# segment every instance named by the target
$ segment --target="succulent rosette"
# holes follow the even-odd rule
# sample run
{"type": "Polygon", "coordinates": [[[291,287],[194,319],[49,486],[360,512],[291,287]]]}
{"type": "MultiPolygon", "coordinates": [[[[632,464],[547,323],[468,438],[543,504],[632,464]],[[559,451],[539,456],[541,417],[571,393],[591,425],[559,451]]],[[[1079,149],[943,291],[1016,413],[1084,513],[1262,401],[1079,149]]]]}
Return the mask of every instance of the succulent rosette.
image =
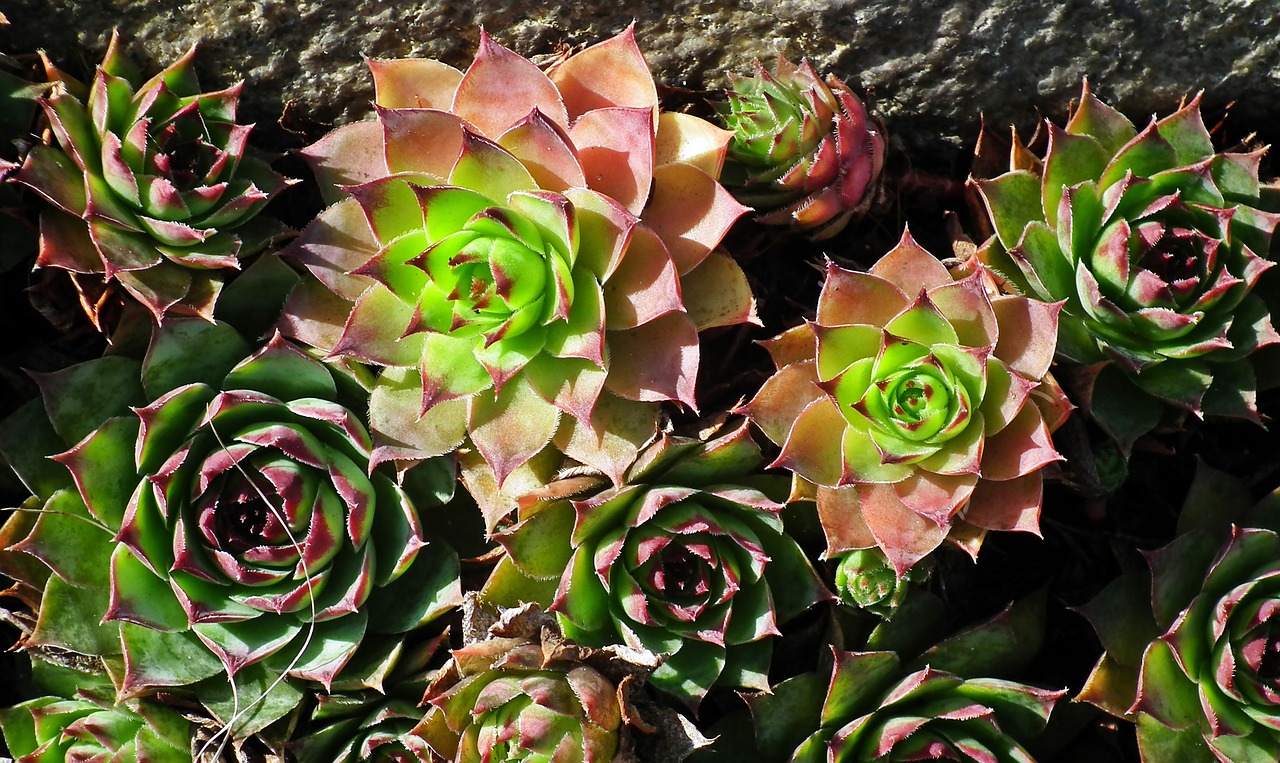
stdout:
{"type": "Polygon", "coordinates": [[[773,465],[790,469],[800,481],[796,492],[815,495],[829,555],[878,545],[900,576],[948,538],[975,555],[986,530],[1038,531],[1043,467],[1061,458],[1050,441],[1050,431],[1062,421],[1064,396],[1047,374],[1053,355],[1059,305],[989,292],[982,267],[959,280],[906,233],[898,245],[864,274],[829,265],[814,321],[791,330],[765,344],[779,369],[743,410],[782,451],[773,465]]]}
{"type": "Polygon", "coordinates": [[[427,759],[468,763],[503,761],[511,763],[580,763],[630,760],[630,724],[636,720],[634,712],[624,713],[637,672],[606,652],[587,649],[563,640],[550,622],[540,627],[528,618],[529,609],[513,618],[509,614],[491,630],[491,635],[452,652],[452,657],[428,688],[422,700],[429,706],[415,733],[425,740],[431,754],[427,759]]]}
{"type": "Polygon", "coordinates": [[[700,329],[754,319],[751,293],[737,264],[712,250],[743,209],[716,181],[728,136],[707,122],[681,114],[659,114],[653,78],[630,30],[557,62],[546,72],[482,34],[478,56],[465,73],[431,60],[370,61],[377,90],[377,119],[343,127],[302,152],[337,203],[325,210],[288,251],[319,279],[294,292],[282,323],[284,332],[331,354],[384,367],[370,404],[376,461],[438,455],[469,442],[499,484],[551,443],[566,455],[617,476],[654,431],[660,401],[693,405],[700,329]]]}
{"type": "MultiPolygon", "coordinates": [[[[368,469],[372,444],[361,420],[364,389],[340,372],[315,361],[277,336],[247,359],[245,342],[225,324],[174,320],[160,330],[141,366],[128,358],[108,357],[40,378],[47,418],[42,426],[75,446],[53,458],[71,474],[55,483],[33,528],[14,548],[36,557],[51,567],[31,645],[52,646],[106,658],[123,696],[150,686],[186,686],[221,674],[237,677],[250,666],[330,686],[365,642],[404,633],[448,610],[459,602],[457,558],[444,542],[427,543],[420,510],[452,491],[452,470],[441,466],[414,498],[390,475],[368,469]]],[[[42,498],[48,475],[16,462],[15,467],[42,498]]],[[[9,427],[30,426],[26,408],[9,427]]]]}
{"type": "Polygon", "coordinates": [[[1256,349],[1280,341],[1256,284],[1268,268],[1272,234],[1280,217],[1261,208],[1258,168],[1263,152],[1216,152],[1201,117],[1199,95],[1174,113],[1138,131],[1123,115],[1099,101],[1085,85],[1079,104],[1063,129],[1047,122],[1048,148],[1042,160],[1021,144],[1015,146],[1010,171],[993,179],[976,181],[996,233],[985,252],[986,259],[1028,296],[1063,303],[1058,351],[1074,363],[1104,364],[1089,394],[1091,416],[1125,447],[1159,422],[1164,402],[1199,415],[1214,414],[1258,420],[1255,399],[1259,381],[1248,358],[1256,349]]]}
{"type": "Polygon", "coordinates": [[[1083,610],[1096,628],[1106,650],[1079,698],[1137,723],[1138,745],[1145,763],[1169,760],[1203,763],[1275,760],[1280,754],[1280,680],[1274,667],[1280,648],[1280,545],[1276,520],[1280,491],[1249,510],[1248,489],[1202,464],[1180,519],[1179,534],[1171,544],[1148,555],[1151,576],[1131,574],[1115,582],[1083,610]]]}
{"type": "Polygon", "coordinates": [[[865,610],[889,620],[905,600],[913,584],[922,581],[928,573],[920,567],[913,567],[900,578],[893,566],[880,549],[873,547],[865,549],[858,549],[838,555],[835,561],[833,588],[842,603],[865,610]]]}
{"type": "Polygon", "coordinates": [[[825,763],[901,762],[927,760],[971,761],[975,763],[1033,763],[1034,759],[1022,745],[1042,730],[1054,705],[1064,692],[1045,690],[1004,680],[983,678],[965,678],[926,667],[902,677],[897,656],[890,652],[835,652],[835,662],[821,716],[821,726],[795,750],[791,763],[825,763]]]}
{"type": "Polygon", "coordinates": [[[57,697],[40,697],[0,711],[0,728],[9,752],[17,763],[112,761],[136,761],[140,763],[176,763],[192,761],[190,723],[172,709],[154,702],[135,700],[115,705],[88,697],[68,699],[57,697]]]}
{"type": "Polygon", "coordinates": [[[519,523],[496,536],[509,552],[487,583],[484,594],[506,605],[526,600],[551,605],[566,636],[591,647],[619,643],[665,655],[665,661],[650,678],[650,684],[696,706],[714,684],[765,689],[776,626],[829,597],[797,543],[782,530],[781,506],[762,493],[758,472],[764,461],[745,424],[708,442],[668,436],[644,451],[621,485],[611,487],[601,479],[572,478],[549,485],[541,496],[525,496],[519,523]]]}
{"type": "Polygon", "coordinates": [[[886,142],[884,128],[870,117],[865,106],[843,82],[831,75],[824,82],[806,60],[797,65],[780,56],[770,73],[757,60],[753,77],[735,77],[726,101],[717,108],[723,123],[732,133],[723,180],[739,200],[761,211],[760,222],[789,226],[819,240],[838,234],[850,220],[866,213],[879,194],[886,142]]]}
{"type": "Polygon", "coordinates": [[[97,305],[104,282],[116,282],[160,321],[167,315],[195,315],[210,319],[226,271],[239,269],[241,258],[263,248],[282,226],[252,219],[288,182],[246,149],[251,127],[234,122],[241,85],[220,91],[202,93],[193,67],[195,48],[146,82],[120,49],[119,37],[115,35],[88,88],[50,66],[54,90],[41,101],[56,144],[33,146],[16,178],[52,203],[41,215],[38,266],[69,270],[91,318],[97,321],[97,305]]]}

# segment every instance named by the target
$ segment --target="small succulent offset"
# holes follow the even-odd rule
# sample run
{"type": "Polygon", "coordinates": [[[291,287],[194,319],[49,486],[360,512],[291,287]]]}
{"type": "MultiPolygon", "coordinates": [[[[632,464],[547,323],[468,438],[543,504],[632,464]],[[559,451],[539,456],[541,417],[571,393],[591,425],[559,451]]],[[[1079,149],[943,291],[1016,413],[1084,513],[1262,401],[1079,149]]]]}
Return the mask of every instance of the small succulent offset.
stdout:
{"type": "Polygon", "coordinates": [[[251,126],[234,123],[241,85],[217,92],[201,92],[193,67],[195,48],[144,83],[134,64],[124,56],[114,33],[106,55],[88,88],[52,67],[53,92],[41,101],[57,145],[34,145],[16,178],[53,204],[42,212],[38,266],[69,270],[91,319],[97,322],[97,307],[104,284],[115,282],[146,308],[158,323],[168,315],[195,315],[210,319],[226,271],[240,268],[240,259],[264,247],[282,227],[261,220],[249,224],[271,198],[290,183],[246,151],[251,126]]]}
{"type": "Polygon", "coordinates": [[[49,696],[30,700],[0,711],[0,728],[9,753],[17,763],[43,763],[47,761],[136,761],[140,763],[179,763],[192,761],[190,723],[172,709],[149,700],[130,700],[116,705],[87,695],[70,699],[49,696]]]}
{"type": "Polygon", "coordinates": [[[738,199],[762,212],[757,219],[767,224],[788,225],[818,240],[836,236],[850,220],[866,213],[879,196],[886,141],[883,126],[870,117],[864,105],[843,82],[831,75],[824,82],[806,60],[797,65],[779,56],[771,73],[756,61],[754,77],[735,77],[726,101],[718,107],[722,121],[733,134],[722,179],[738,199]]]}
{"type": "Polygon", "coordinates": [[[377,119],[343,127],[302,152],[336,203],[321,214],[288,251],[319,279],[295,291],[284,314],[283,332],[334,355],[384,367],[369,405],[378,461],[440,455],[468,442],[498,485],[549,446],[617,477],[653,432],[662,400],[693,405],[700,328],[754,320],[751,292],[738,265],[711,250],[744,209],[716,182],[729,136],[705,121],[679,114],[659,114],[653,78],[629,30],[542,69],[482,34],[478,56],[465,73],[431,60],[370,61],[377,90],[377,119]]]}
{"type": "Polygon", "coordinates": [[[976,181],[996,233],[982,256],[1023,293],[1039,299],[1063,302],[1058,351],[1063,357],[1084,365],[1103,364],[1088,398],[1091,416],[1126,449],[1159,422],[1166,403],[1200,416],[1211,414],[1258,420],[1255,398],[1260,383],[1249,357],[1257,348],[1280,342],[1266,305],[1254,288],[1273,263],[1267,260],[1279,215],[1261,209],[1258,165],[1264,151],[1217,153],[1201,117],[1199,95],[1172,114],[1138,131],[1123,115],[1099,101],[1085,84],[1079,104],[1063,129],[1047,122],[1048,148],[1043,160],[1019,143],[1013,150],[1010,171],[993,179],[976,181]]]}
{"type": "Polygon", "coordinates": [[[1248,490],[1202,464],[1180,518],[1179,535],[1171,544],[1148,555],[1151,576],[1131,575],[1120,579],[1085,608],[1107,651],[1090,677],[1080,698],[1137,723],[1138,746],[1146,763],[1173,760],[1200,763],[1259,761],[1280,759],[1280,681],[1275,667],[1280,643],[1280,490],[1248,510],[1248,490]]]}
{"type": "Polygon", "coordinates": [[[1042,731],[1054,705],[1064,692],[1048,691],[1000,679],[966,678],[927,668],[902,676],[898,658],[893,652],[837,652],[825,702],[821,711],[821,727],[796,749],[791,763],[904,763],[923,760],[970,761],[974,763],[1034,763],[1022,743],[1042,731]]]}
{"type": "Polygon", "coordinates": [[[858,549],[838,555],[835,560],[834,591],[844,604],[862,609],[885,619],[891,619],[910,592],[913,583],[917,583],[928,577],[923,565],[913,566],[901,579],[880,548],[874,548],[858,549]]]}
{"type": "Polygon", "coordinates": [[[1060,423],[1065,397],[1047,374],[1053,355],[1059,305],[988,292],[987,275],[980,266],[959,280],[906,233],[897,246],[866,273],[847,271],[830,263],[813,322],[788,331],[765,344],[779,369],[743,410],[782,450],[773,465],[789,469],[798,477],[797,492],[815,494],[819,516],[828,541],[827,556],[878,545],[900,576],[948,538],[975,555],[987,530],[1037,531],[1042,489],[1042,467],[1061,458],[1050,441],[1050,431],[1060,423]]]}
{"type": "Polygon", "coordinates": [[[635,673],[619,674],[615,657],[606,652],[587,649],[565,641],[550,623],[541,626],[531,617],[537,610],[513,610],[491,630],[490,636],[453,651],[451,660],[440,670],[422,698],[429,708],[414,733],[424,740],[434,760],[470,763],[497,761],[509,763],[628,763],[635,760],[630,748],[631,724],[639,720],[633,711],[624,712],[635,673]]]}
{"type": "Polygon", "coordinates": [[[763,459],[745,424],[708,442],[668,436],[644,451],[618,487],[597,479],[571,478],[548,485],[544,497],[525,496],[518,524],[496,536],[508,551],[484,591],[504,603],[528,601],[551,605],[566,636],[590,647],[621,643],[667,656],[649,682],[695,707],[714,684],[765,690],[776,627],[828,596],[797,543],[782,531],[781,505],[771,500],[757,487],[763,459]]]}
{"type": "Polygon", "coordinates": [[[246,343],[225,324],[190,320],[170,320],[158,332],[144,363],[112,356],[40,377],[44,406],[19,410],[5,437],[24,427],[76,445],[53,457],[69,474],[51,475],[33,454],[13,465],[44,504],[29,534],[12,548],[42,560],[54,573],[47,582],[30,646],[53,646],[121,662],[112,674],[122,695],[150,686],[184,686],[222,673],[233,677],[260,661],[278,673],[330,686],[365,642],[406,632],[448,610],[460,601],[457,558],[443,542],[426,543],[420,510],[450,491],[451,469],[414,500],[388,473],[368,470],[371,442],[361,419],[364,388],[277,337],[247,359],[246,343]]]}

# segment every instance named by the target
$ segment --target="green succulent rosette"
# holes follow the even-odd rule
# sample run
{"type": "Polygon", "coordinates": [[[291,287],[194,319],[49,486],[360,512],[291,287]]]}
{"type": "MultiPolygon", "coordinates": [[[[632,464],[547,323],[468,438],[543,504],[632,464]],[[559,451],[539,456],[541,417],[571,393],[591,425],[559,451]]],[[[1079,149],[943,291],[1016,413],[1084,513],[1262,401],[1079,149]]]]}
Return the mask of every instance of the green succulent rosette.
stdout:
{"type": "Polygon", "coordinates": [[[722,122],[733,134],[722,179],[740,201],[761,211],[758,220],[767,224],[788,225],[820,241],[840,233],[849,221],[867,212],[879,194],[886,143],[884,128],[870,117],[864,105],[843,82],[832,76],[823,81],[806,60],[797,65],[780,56],[770,72],[757,61],[753,77],[735,77],[725,101],[717,107],[722,122]]]}
{"type": "Polygon", "coordinates": [[[508,551],[485,587],[485,595],[505,605],[527,600],[550,606],[567,638],[595,647],[618,643],[665,655],[665,662],[651,675],[650,684],[695,707],[713,685],[765,689],[777,626],[829,596],[796,542],[784,532],[780,505],[762,493],[759,471],[764,461],[745,424],[708,442],[668,436],[644,451],[618,487],[600,478],[572,478],[549,485],[544,494],[527,496],[518,523],[496,536],[508,551]]]}
{"type": "Polygon", "coordinates": [[[284,227],[255,217],[289,182],[247,151],[251,126],[234,122],[241,85],[217,92],[201,92],[194,68],[195,48],[144,83],[136,66],[123,55],[116,34],[88,87],[48,65],[54,89],[40,101],[52,129],[54,144],[33,146],[15,178],[51,202],[41,215],[38,266],[70,271],[91,319],[98,323],[97,309],[104,285],[116,283],[148,310],[158,323],[168,315],[195,315],[210,319],[226,273],[240,268],[240,259],[263,248],[284,227]]]}
{"type": "Polygon", "coordinates": [[[1005,680],[961,677],[926,667],[902,677],[897,655],[890,652],[841,652],[834,649],[835,661],[821,715],[821,725],[793,753],[791,763],[903,763],[922,760],[969,761],[973,763],[1033,763],[1034,759],[1023,746],[1025,740],[1041,732],[1057,699],[1065,692],[1048,691],[1005,680]]]}
{"type": "Polygon", "coordinates": [[[429,709],[414,732],[426,742],[431,760],[473,763],[500,761],[507,763],[588,763],[592,761],[626,763],[636,760],[631,753],[631,725],[637,717],[633,711],[625,712],[637,673],[635,665],[624,664],[613,654],[581,647],[563,639],[551,622],[539,623],[536,607],[508,611],[489,631],[488,636],[452,652],[452,659],[441,669],[422,698],[429,709]]]}
{"type": "Polygon", "coordinates": [[[1079,698],[1136,723],[1139,750],[1145,763],[1173,760],[1197,763],[1268,761],[1280,758],[1280,680],[1276,668],[1280,637],[1280,491],[1250,508],[1248,492],[1240,483],[1201,464],[1180,518],[1179,533],[1172,543],[1149,554],[1150,576],[1133,573],[1118,579],[1083,610],[1096,629],[1106,651],[1094,669],[1079,698]]]}
{"type": "Polygon", "coordinates": [[[996,291],[989,272],[981,265],[953,273],[905,232],[898,244],[866,272],[848,271],[829,262],[814,320],[764,343],[778,369],[742,410],[781,451],[772,465],[790,470],[797,480],[794,494],[815,499],[830,556],[858,549],[880,547],[900,576],[948,539],[976,557],[987,531],[1037,532],[1045,466],[1062,458],[1049,437],[1071,409],[1048,369],[1054,353],[1059,306],[996,291]]]}
{"type": "Polygon", "coordinates": [[[116,705],[89,697],[63,698],[50,696],[30,700],[0,711],[0,728],[9,752],[17,763],[44,763],[48,761],[136,761],[140,763],[179,763],[192,761],[190,723],[173,710],[155,702],[143,700],[131,700],[116,705]]]}
{"type": "MultiPolygon", "coordinates": [[[[5,454],[36,496],[37,518],[24,538],[11,547],[43,562],[53,573],[44,583],[38,622],[26,645],[57,648],[102,658],[123,697],[151,687],[186,686],[217,676],[210,689],[226,691],[226,678],[287,693],[290,685],[270,680],[281,675],[327,685],[377,661],[354,658],[366,644],[379,653],[389,639],[428,622],[459,603],[458,561],[445,542],[427,539],[420,511],[452,494],[452,469],[433,463],[399,483],[393,475],[368,469],[371,442],[362,422],[363,387],[276,337],[255,354],[226,324],[173,320],[159,331],[143,363],[111,356],[39,378],[43,399],[22,409],[5,425],[5,454]],[[56,452],[50,464],[38,452],[56,452]]],[[[296,698],[271,705],[283,714],[296,698]]],[[[26,523],[28,514],[20,511],[9,521],[26,523]]]]}
{"type": "Polygon", "coordinates": [[[915,565],[900,578],[884,553],[877,548],[868,548],[837,555],[834,561],[833,590],[843,604],[865,610],[886,619],[891,618],[907,597],[913,584],[924,580],[928,574],[924,564],[915,565]]]}
{"type": "Polygon", "coordinates": [[[750,289],[740,267],[714,247],[744,210],[716,180],[729,136],[711,124],[684,114],[660,114],[654,80],[630,29],[543,69],[482,33],[477,57],[465,73],[431,60],[370,61],[377,92],[376,119],[344,126],[303,151],[331,205],[285,252],[311,274],[290,299],[280,326],[285,334],[326,352],[383,368],[369,406],[378,460],[425,458],[463,448],[463,476],[483,508],[497,504],[489,525],[515,506],[509,498],[486,498],[496,488],[520,489],[548,480],[565,455],[617,477],[654,432],[663,400],[693,406],[701,329],[755,320],[750,289]]]}
{"type": "Polygon", "coordinates": [[[1013,148],[1010,171],[991,180],[976,181],[996,234],[983,256],[1022,293],[1045,301],[1063,301],[1058,352],[1072,362],[1095,367],[1084,401],[1093,418],[1127,450],[1134,440],[1157,425],[1166,403],[1199,416],[1210,414],[1258,420],[1255,391],[1273,380],[1258,378],[1249,358],[1256,349],[1280,342],[1257,284],[1268,268],[1272,236],[1280,216],[1264,210],[1257,170],[1263,152],[1217,152],[1201,117],[1199,95],[1174,113],[1138,130],[1122,114],[1099,101],[1085,84],[1079,104],[1063,129],[1047,122],[1048,148],[1042,160],[1020,143],[1013,148]]]}

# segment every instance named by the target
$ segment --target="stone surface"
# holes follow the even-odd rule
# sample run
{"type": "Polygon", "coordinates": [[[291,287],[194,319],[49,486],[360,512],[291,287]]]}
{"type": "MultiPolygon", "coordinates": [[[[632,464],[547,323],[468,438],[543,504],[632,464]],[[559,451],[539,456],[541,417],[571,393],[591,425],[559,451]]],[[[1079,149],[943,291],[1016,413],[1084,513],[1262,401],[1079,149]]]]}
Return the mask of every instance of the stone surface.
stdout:
{"type": "Polygon", "coordinates": [[[43,47],[69,71],[87,72],[101,54],[112,27],[120,27],[130,53],[148,67],[162,65],[198,41],[204,50],[198,65],[207,87],[247,79],[243,114],[270,130],[291,100],[295,122],[315,130],[367,115],[373,88],[361,57],[425,56],[465,67],[475,49],[479,24],[509,47],[530,56],[603,39],[635,20],[639,41],[661,83],[688,88],[722,88],[730,71],[747,72],[754,57],[807,55],[819,69],[846,78],[888,123],[911,162],[951,162],[962,172],[983,112],[990,123],[1034,125],[1037,111],[1060,120],[1086,74],[1099,94],[1141,122],[1151,112],[1168,113],[1183,94],[1204,88],[1210,116],[1234,100],[1229,133],[1237,138],[1254,129],[1266,140],[1276,129],[1269,118],[1280,87],[1280,15],[1269,0],[800,0],[698,2],[657,0],[642,3],[512,0],[8,0],[4,9],[13,24],[0,41],[8,53],[43,47]]]}

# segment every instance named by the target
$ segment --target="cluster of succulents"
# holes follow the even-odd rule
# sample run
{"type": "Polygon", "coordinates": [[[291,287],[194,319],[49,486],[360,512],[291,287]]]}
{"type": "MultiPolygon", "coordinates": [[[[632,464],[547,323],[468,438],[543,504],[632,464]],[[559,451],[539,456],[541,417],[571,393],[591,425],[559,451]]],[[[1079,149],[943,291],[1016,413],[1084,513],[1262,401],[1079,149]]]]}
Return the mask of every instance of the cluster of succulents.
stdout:
{"type": "Polygon", "coordinates": [[[1142,130],[1085,89],[1065,124],[1009,146],[1009,167],[990,171],[994,139],[984,135],[966,196],[970,237],[875,219],[894,204],[885,127],[845,82],[784,58],[679,111],[664,101],[632,27],[604,41],[531,60],[480,30],[476,57],[464,68],[429,59],[367,60],[376,94],[369,117],[297,141],[296,180],[279,171],[236,114],[241,87],[202,91],[193,49],[148,79],[114,33],[97,70],[78,80],[41,54],[39,83],[0,73],[13,151],[0,155],[3,214],[39,237],[0,255],[0,269],[31,264],[33,320],[53,319],[58,351],[30,355],[30,381],[1,369],[0,459],[0,672],[0,754],[25,762],[58,760],[544,763],[955,761],[1002,763],[1084,759],[1253,763],[1280,758],[1280,527],[1273,455],[1249,455],[1231,478],[1223,440],[1262,438],[1275,379],[1271,244],[1280,204],[1263,177],[1263,148],[1219,149],[1195,97],[1142,130]],[[734,251],[762,240],[787,242],[792,263],[734,251]],[[811,305],[768,279],[783,270],[814,287],[811,305]],[[1055,495],[1080,495],[1087,511],[1051,504],[1055,495]],[[1162,472],[1157,486],[1139,483],[1142,466],[1162,472]],[[1194,482],[1179,468],[1203,456],[1194,482]]]}

